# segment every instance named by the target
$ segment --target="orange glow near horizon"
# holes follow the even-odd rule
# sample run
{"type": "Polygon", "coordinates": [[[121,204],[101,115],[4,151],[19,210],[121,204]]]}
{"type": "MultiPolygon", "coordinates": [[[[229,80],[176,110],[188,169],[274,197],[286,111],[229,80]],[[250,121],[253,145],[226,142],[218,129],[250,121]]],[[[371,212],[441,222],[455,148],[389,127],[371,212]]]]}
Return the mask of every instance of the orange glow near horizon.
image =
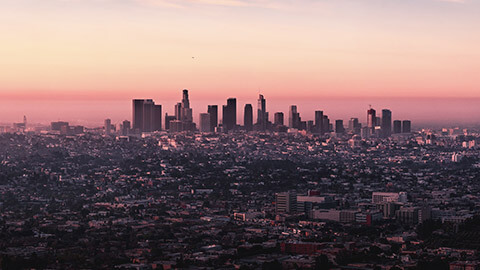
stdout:
{"type": "MultiPolygon", "coordinates": [[[[479,17],[480,3],[476,1],[414,0],[395,1],[391,0],[324,0],[320,1],[300,0],[294,2],[287,0],[198,0],[100,0],[3,0],[0,4],[0,99],[5,103],[27,100],[43,102],[95,101],[101,102],[116,101],[128,104],[131,98],[154,98],[169,108],[168,102],[179,99],[179,91],[185,88],[190,89],[192,100],[213,100],[217,103],[229,97],[236,97],[254,104],[259,91],[270,101],[297,103],[317,101],[322,106],[322,100],[340,98],[480,98],[480,52],[479,17]]],[[[119,118],[128,116],[119,112],[119,118]]]]}

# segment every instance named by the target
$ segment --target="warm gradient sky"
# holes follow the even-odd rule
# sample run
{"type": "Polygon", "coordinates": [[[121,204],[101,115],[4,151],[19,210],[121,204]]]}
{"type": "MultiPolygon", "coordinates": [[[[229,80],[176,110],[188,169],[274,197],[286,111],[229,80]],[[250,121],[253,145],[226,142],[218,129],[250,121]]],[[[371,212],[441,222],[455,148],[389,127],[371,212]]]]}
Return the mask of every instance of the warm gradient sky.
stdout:
{"type": "Polygon", "coordinates": [[[302,101],[350,96],[396,98],[394,97],[480,98],[480,0],[202,0],[0,0],[0,104],[15,102],[21,99],[42,102],[47,107],[48,102],[73,101],[124,101],[129,105],[129,99],[151,97],[163,103],[179,99],[181,89],[189,87],[198,99],[226,99],[229,95],[254,101],[259,90],[267,97],[298,103],[302,101]]]}

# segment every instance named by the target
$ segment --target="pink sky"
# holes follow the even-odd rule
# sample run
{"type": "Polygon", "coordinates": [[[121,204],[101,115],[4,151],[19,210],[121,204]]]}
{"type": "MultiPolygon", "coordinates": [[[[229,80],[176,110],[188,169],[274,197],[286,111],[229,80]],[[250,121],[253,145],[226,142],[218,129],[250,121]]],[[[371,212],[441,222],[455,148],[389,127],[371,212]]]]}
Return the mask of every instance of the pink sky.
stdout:
{"type": "MultiPolygon", "coordinates": [[[[254,103],[259,91],[271,99],[300,104],[305,101],[347,97],[371,98],[375,97],[388,98],[480,98],[480,49],[479,19],[480,2],[472,0],[294,0],[21,0],[2,0],[0,4],[0,95],[1,103],[20,104],[29,100],[39,108],[55,102],[65,104],[69,102],[118,102],[129,103],[129,99],[150,97],[171,102],[177,99],[182,88],[191,89],[199,100],[222,100],[232,96],[254,103]]],[[[12,117],[0,117],[1,122],[12,117]]]]}

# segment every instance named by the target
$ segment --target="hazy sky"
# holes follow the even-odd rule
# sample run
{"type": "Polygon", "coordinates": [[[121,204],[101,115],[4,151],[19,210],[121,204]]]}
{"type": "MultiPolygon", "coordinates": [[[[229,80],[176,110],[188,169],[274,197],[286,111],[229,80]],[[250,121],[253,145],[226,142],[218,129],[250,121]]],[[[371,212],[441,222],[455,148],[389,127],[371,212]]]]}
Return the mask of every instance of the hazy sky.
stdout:
{"type": "Polygon", "coordinates": [[[126,102],[130,99],[152,97],[159,101],[179,99],[181,88],[191,89],[197,98],[223,100],[231,96],[247,99],[254,103],[259,90],[267,97],[294,103],[340,97],[410,97],[463,98],[480,97],[480,1],[474,0],[237,0],[0,0],[0,98],[2,103],[21,100],[55,101],[91,101],[126,102]]]}

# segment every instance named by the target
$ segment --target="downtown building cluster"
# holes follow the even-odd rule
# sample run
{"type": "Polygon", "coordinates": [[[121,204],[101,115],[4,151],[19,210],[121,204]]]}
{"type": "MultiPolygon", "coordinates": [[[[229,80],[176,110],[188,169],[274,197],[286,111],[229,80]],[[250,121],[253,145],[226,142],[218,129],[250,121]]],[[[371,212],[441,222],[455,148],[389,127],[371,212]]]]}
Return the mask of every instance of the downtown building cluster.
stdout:
{"type": "MultiPolygon", "coordinates": [[[[381,117],[377,116],[376,111],[371,107],[367,112],[367,119],[366,126],[362,126],[358,118],[351,118],[346,128],[343,120],[331,121],[327,115],[321,110],[315,111],[314,120],[303,120],[296,105],[290,105],[288,112],[288,118],[286,119],[284,112],[275,112],[273,116],[273,123],[269,118],[269,114],[265,97],[261,93],[258,98],[256,121],[254,123],[254,108],[252,104],[245,104],[243,111],[243,125],[239,125],[237,119],[237,98],[227,98],[227,104],[222,106],[222,117],[220,122],[218,105],[208,105],[207,112],[199,114],[199,127],[193,121],[193,111],[190,105],[188,90],[184,89],[182,101],[175,105],[174,115],[165,114],[164,130],[172,132],[192,131],[209,132],[233,132],[237,131],[280,132],[307,132],[312,134],[341,136],[346,134],[359,135],[363,138],[377,137],[386,138],[393,134],[411,133],[411,120],[392,120],[392,111],[383,108],[381,117]]],[[[133,133],[153,132],[162,130],[162,121],[160,116],[162,111],[161,105],[157,105],[150,99],[145,100],[133,100],[133,133]]],[[[123,130],[127,126],[127,122],[123,122],[123,130]]]]}

